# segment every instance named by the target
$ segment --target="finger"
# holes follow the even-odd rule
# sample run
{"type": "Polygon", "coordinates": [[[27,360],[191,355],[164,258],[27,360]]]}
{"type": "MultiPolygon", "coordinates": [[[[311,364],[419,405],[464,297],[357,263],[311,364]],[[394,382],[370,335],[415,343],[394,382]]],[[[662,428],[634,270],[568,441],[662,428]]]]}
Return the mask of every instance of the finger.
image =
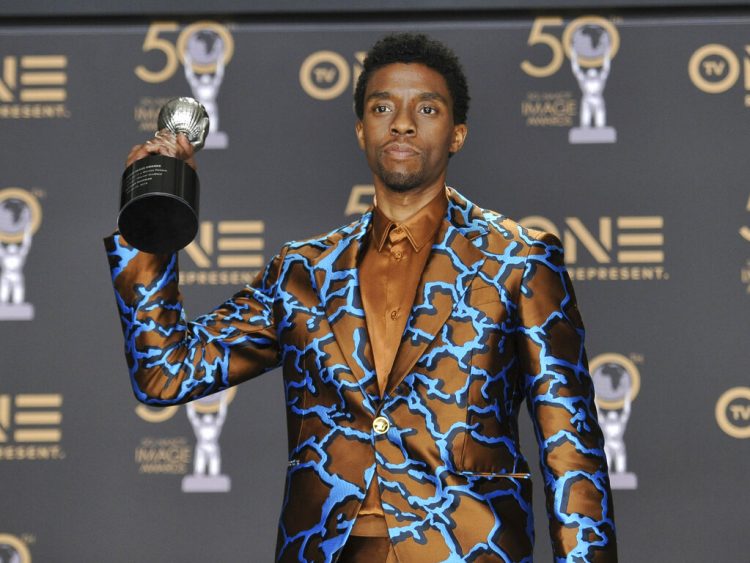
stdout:
{"type": "Polygon", "coordinates": [[[178,148],[184,156],[185,159],[190,159],[194,154],[195,150],[193,146],[189,141],[185,134],[178,134],[176,138],[176,143],[178,146],[178,148]]]}
{"type": "Polygon", "coordinates": [[[126,167],[130,166],[134,162],[143,158],[151,154],[143,148],[139,148],[138,150],[131,151],[126,160],[126,167]]]}
{"type": "Polygon", "coordinates": [[[185,163],[189,166],[194,170],[197,171],[197,167],[194,158],[191,157],[187,159],[186,158],[185,163]]]}
{"type": "Polygon", "coordinates": [[[154,152],[160,152],[161,148],[166,148],[168,150],[174,155],[177,153],[178,147],[176,143],[171,140],[167,138],[155,138],[146,142],[146,146],[149,151],[154,152]]]}
{"type": "Polygon", "coordinates": [[[170,130],[166,128],[161,129],[155,132],[154,137],[164,139],[170,139],[175,137],[174,133],[170,130]]]}
{"type": "Polygon", "coordinates": [[[157,152],[162,155],[174,158],[178,158],[177,157],[176,151],[169,147],[165,146],[160,146],[157,152]]]}
{"type": "Polygon", "coordinates": [[[166,154],[161,152],[163,149],[168,151],[170,149],[165,149],[160,144],[152,142],[147,142],[143,144],[133,147],[126,159],[126,167],[131,165],[134,162],[152,154],[166,154]]]}
{"type": "Polygon", "coordinates": [[[130,160],[133,156],[141,150],[140,144],[139,146],[133,147],[126,157],[126,160],[130,160]]]}
{"type": "Polygon", "coordinates": [[[148,143],[153,143],[166,145],[171,146],[176,146],[176,138],[174,134],[167,130],[161,130],[163,131],[158,131],[152,139],[149,139],[148,143]]]}

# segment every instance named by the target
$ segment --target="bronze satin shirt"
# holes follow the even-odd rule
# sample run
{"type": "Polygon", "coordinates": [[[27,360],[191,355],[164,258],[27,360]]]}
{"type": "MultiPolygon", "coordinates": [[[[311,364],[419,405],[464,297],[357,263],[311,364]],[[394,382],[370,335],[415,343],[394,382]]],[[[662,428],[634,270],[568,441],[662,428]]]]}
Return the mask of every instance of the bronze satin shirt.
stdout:
{"type": "MultiPolygon", "coordinates": [[[[415,298],[416,290],[440,225],[446,214],[448,202],[444,189],[432,200],[406,221],[399,225],[386,217],[377,206],[373,211],[372,227],[369,232],[365,250],[360,259],[359,268],[360,289],[379,387],[382,397],[415,298]]],[[[352,531],[354,536],[388,536],[376,479],[373,479],[352,531]]]]}

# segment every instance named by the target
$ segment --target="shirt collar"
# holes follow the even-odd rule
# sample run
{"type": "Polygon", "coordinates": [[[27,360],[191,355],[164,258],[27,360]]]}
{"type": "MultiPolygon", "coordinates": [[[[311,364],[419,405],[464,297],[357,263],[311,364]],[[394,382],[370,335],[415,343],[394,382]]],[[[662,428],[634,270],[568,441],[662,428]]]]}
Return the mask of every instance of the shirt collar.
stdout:
{"type": "Polygon", "coordinates": [[[380,253],[391,230],[399,227],[403,229],[407,238],[417,253],[428,242],[432,241],[438,228],[447,212],[448,202],[446,190],[442,190],[429,202],[408,219],[400,224],[389,219],[376,204],[373,210],[372,228],[373,240],[380,253]]]}

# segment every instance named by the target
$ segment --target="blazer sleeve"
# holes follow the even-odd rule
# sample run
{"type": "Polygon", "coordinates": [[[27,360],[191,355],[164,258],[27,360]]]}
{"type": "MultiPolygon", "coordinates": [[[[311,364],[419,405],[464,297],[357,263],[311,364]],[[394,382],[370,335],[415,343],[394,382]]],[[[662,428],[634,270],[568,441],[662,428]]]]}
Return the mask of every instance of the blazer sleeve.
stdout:
{"type": "Polygon", "coordinates": [[[125,352],[133,390],[138,401],[154,405],[170,405],[184,403],[235,385],[279,365],[280,357],[273,307],[285,251],[275,257],[251,283],[213,311],[190,322],[186,321],[178,285],[177,255],[157,255],[141,252],[128,244],[121,235],[116,233],[105,240],[118,311],[124,336],[125,352]]]}
{"type": "Polygon", "coordinates": [[[593,386],[589,373],[584,345],[584,329],[569,276],[565,268],[562,245],[554,235],[543,233],[529,240],[530,245],[521,282],[518,304],[519,320],[517,338],[523,387],[539,446],[541,471],[543,475],[550,532],[556,561],[612,562],[617,560],[613,507],[602,433],[597,420],[593,386]]]}

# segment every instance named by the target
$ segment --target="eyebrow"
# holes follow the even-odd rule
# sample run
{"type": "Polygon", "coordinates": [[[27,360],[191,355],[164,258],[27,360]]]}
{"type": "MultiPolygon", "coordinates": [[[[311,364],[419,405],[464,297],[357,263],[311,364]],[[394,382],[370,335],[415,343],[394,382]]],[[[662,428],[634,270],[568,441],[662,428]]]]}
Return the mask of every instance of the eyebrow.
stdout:
{"type": "MultiPolygon", "coordinates": [[[[443,96],[438,93],[434,92],[424,92],[418,95],[418,100],[428,100],[439,101],[447,105],[447,100],[443,96]]],[[[382,99],[388,99],[392,97],[390,92],[386,91],[376,91],[367,96],[366,102],[375,99],[379,100],[382,99]]]]}

